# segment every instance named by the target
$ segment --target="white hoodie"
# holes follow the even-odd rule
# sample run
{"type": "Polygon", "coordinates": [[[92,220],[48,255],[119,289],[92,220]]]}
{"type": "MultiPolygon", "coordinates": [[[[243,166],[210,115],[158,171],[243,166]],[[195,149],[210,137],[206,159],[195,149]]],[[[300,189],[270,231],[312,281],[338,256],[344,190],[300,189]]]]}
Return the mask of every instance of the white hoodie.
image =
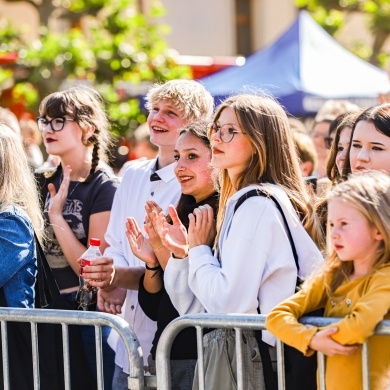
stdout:
{"type": "MultiPolygon", "coordinates": [[[[293,294],[296,286],[297,270],[284,221],[273,200],[262,196],[256,196],[246,199],[234,214],[234,208],[239,198],[248,191],[258,188],[262,188],[271,193],[278,201],[284,212],[297,251],[300,269],[299,275],[303,280],[324,260],[317,247],[303,227],[285,191],[277,185],[263,184],[262,186],[254,185],[243,188],[232,196],[228,201],[219,239],[219,259],[213,255],[210,247],[203,245],[192,248],[189,252],[189,257],[182,259],[170,258],[164,274],[165,287],[174,305],[180,314],[207,312],[212,313],[227,313],[256,314],[258,306],[262,314],[268,314],[273,307],[293,294]]],[[[263,331],[263,340],[271,345],[275,345],[275,339],[270,333],[263,331]]]]}

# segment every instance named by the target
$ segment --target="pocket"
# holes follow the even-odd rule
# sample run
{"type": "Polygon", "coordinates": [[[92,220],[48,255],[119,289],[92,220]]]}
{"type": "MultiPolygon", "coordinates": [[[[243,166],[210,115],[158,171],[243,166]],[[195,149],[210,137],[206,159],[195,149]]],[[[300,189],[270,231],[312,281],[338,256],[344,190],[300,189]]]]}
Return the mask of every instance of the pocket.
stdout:
{"type": "MultiPolygon", "coordinates": [[[[235,340],[234,336],[226,336],[225,332],[220,333],[218,330],[212,332],[207,335],[210,342],[205,345],[204,354],[205,380],[205,388],[209,390],[214,389],[237,390],[236,373],[236,367],[235,340]]],[[[197,376],[198,372],[198,367],[197,369],[193,388],[197,390],[198,382],[197,376]]]]}
{"type": "MultiPolygon", "coordinates": [[[[237,389],[237,355],[235,347],[236,343],[236,339],[235,334],[230,334],[232,335],[227,336],[224,343],[223,354],[224,359],[226,367],[225,371],[229,373],[230,380],[232,384],[234,389],[237,389]]],[[[243,345],[245,340],[243,339],[243,345]]]]}

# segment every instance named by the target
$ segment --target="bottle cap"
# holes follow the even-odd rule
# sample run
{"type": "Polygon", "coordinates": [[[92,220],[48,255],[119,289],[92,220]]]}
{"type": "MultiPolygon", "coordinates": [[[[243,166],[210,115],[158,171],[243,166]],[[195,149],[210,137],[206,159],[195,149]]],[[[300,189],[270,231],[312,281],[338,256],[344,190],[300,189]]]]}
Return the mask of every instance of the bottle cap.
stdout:
{"type": "Polygon", "coordinates": [[[100,246],[100,239],[96,238],[90,238],[90,245],[96,246],[100,246]]]}

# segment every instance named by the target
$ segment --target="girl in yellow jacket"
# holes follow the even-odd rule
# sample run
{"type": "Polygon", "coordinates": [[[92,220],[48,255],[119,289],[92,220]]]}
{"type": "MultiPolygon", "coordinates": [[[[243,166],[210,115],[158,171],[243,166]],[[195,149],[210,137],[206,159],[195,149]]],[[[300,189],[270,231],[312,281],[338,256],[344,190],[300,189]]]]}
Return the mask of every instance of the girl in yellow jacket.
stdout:
{"type": "Polygon", "coordinates": [[[328,195],[328,223],[329,257],[322,269],[308,280],[300,291],[274,308],[268,316],[266,324],[268,330],[283,342],[296,348],[308,356],[318,351],[326,355],[326,390],[358,390],[362,388],[361,344],[368,340],[371,389],[378,389],[380,379],[384,376],[390,366],[390,337],[373,335],[377,324],[384,319],[390,319],[390,178],[387,174],[375,171],[350,176],[348,180],[336,186],[328,195]],[[340,321],[324,328],[308,327],[299,323],[298,319],[304,314],[320,308],[324,308],[326,317],[338,317],[340,321]]]}

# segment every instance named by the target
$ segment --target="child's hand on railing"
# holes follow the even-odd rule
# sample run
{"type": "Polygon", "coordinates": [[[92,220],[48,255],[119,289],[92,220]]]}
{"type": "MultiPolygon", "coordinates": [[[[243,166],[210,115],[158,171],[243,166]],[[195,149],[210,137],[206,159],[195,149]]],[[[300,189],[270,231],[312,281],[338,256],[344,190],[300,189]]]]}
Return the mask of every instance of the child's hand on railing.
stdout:
{"type": "Polygon", "coordinates": [[[345,346],[338,343],[332,339],[332,335],[338,332],[338,327],[332,327],[330,328],[324,329],[317,332],[313,337],[309,345],[312,350],[315,350],[320,352],[327,356],[342,355],[346,355],[353,354],[358,348],[358,346],[345,346]]]}

